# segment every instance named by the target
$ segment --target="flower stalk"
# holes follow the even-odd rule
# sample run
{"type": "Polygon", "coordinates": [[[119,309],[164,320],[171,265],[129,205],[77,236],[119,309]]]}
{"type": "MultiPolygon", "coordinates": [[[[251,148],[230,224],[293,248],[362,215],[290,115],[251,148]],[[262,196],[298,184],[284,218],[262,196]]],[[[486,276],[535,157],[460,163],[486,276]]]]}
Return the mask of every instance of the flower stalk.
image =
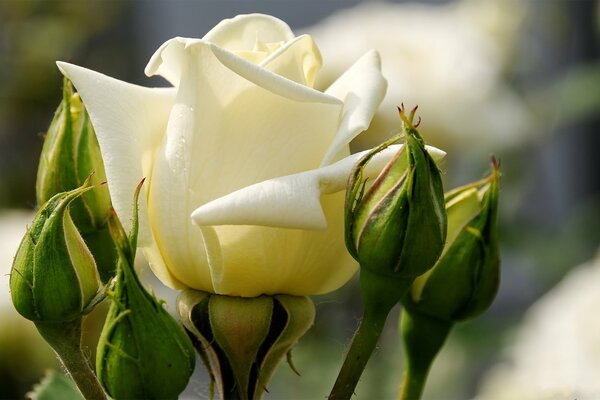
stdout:
{"type": "Polygon", "coordinates": [[[371,355],[376,347],[391,309],[397,304],[398,300],[391,296],[377,296],[384,291],[401,295],[409,290],[413,279],[401,280],[381,279],[376,275],[372,275],[366,270],[362,270],[360,278],[361,282],[361,293],[364,300],[364,308],[363,317],[355,334],[339,374],[329,397],[330,400],[350,399],[371,355]],[[378,284],[372,284],[373,280],[378,280],[378,284]]]}
{"type": "Polygon", "coordinates": [[[61,322],[35,322],[36,327],[47,343],[51,346],[58,356],[62,364],[69,375],[73,380],[81,393],[86,400],[103,400],[107,399],[106,395],[95,374],[88,359],[84,353],[81,346],[82,316],[71,321],[61,322]]]}
{"type": "Polygon", "coordinates": [[[429,371],[434,359],[442,347],[453,325],[452,322],[434,318],[419,314],[411,314],[407,312],[403,312],[401,318],[401,331],[404,344],[404,348],[407,355],[407,359],[398,400],[417,400],[421,398],[429,371]]]}

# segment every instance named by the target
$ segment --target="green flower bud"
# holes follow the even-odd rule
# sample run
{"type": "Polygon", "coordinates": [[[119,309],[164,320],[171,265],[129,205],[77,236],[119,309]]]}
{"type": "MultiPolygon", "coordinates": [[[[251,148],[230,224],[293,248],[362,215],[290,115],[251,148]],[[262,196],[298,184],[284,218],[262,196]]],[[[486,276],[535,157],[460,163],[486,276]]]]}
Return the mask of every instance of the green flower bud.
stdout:
{"type": "MultiPolygon", "coordinates": [[[[104,166],[96,136],[88,115],[78,94],[74,93],[70,81],[64,78],[63,97],[46,135],[38,169],[36,188],[37,204],[43,204],[56,194],[78,188],[91,174],[91,184],[96,185],[106,181],[104,166]]],[[[98,264],[101,278],[104,283],[113,275],[117,256],[108,231],[106,219],[112,208],[108,188],[105,184],[96,190],[87,192],[71,204],[71,217],[94,255],[98,264]]]]}
{"type": "MultiPolygon", "coordinates": [[[[111,397],[117,399],[175,399],[184,390],[195,367],[195,353],[191,341],[183,329],[156,298],[146,291],[136,275],[133,266],[137,236],[137,208],[133,231],[129,239],[117,218],[108,219],[118,247],[119,256],[114,288],[110,295],[112,302],[102,332],[97,350],[96,368],[99,381],[111,397]]],[[[136,204],[141,184],[136,193],[136,204]]]]}
{"type": "MultiPolygon", "coordinates": [[[[104,166],[96,136],[88,115],[78,94],[73,92],[72,84],[65,78],[63,89],[63,98],[57,110],[46,135],[38,169],[36,188],[37,203],[42,204],[57,193],[78,188],[92,173],[91,184],[97,184],[106,181],[104,166]]],[[[82,232],[87,232],[106,225],[106,218],[111,208],[110,194],[106,185],[82,196],[79,200],[74,202],[71,207],[72,218],[82,232]]]]}
{"type": "Polygon", "coordinates": [[[401,138],[395,138],[381,145],[359,161],[350,177],[346,203],[346,244],[349,251],[360,264],[362,268],[380,276],[388,276],[403,279],[419,276],[433,266],[442,251],[446,236],[446,214],[443,204],[443,189],[439,169],[425,147],[424,142],[413,123],[415,108],[407,118],[403,108],[399,109],[407,142],[387,165],[369,188],[365,189],[366,181],[362,178],[363,170],[372,157],[392,144],[398,142],[401,138]]]}
{"type": "Polygon", "coordinates": [[[216,295],[192,290],[184,291],[178,301],[178,308],[183,324],[193,337],[197,339],[196,347],[210,372],[212,380],[216,385],[221,398],[238,398],[244,400],[261,398],[270,379],[286,354],[291,366],[291,349],[313,324],[315,312],[313,302],[307,297],[284,295],[245,298],[216,295]]]}
{"type": "Polygon", "coordinates": [[[40,208],[19,247],[15,257],[10,278],[10,284],[12,299],[16,309],[23,317],[36,322],[60,322],[73,320],[86,312],[91,307],[99,289],[99,279],[94,259],[77,229],[70,215],[70,204],[80,196],[94,188],[86,181],[83,186],[77,189],[55,195],[40,208]]]}
{"type": "Polygon", "coordinates": [[[497,161],[492,161],[492,174],[482,181],[456,189],[446,194],[446,206],[448,218],[448,240],[441,258],[432,269],[416,279],[404,301],[406,307],[411,314],[418,313],[439,319],[453,322],[475,317],[487,309],[494,299],[499,286],[500,263],[496,222],[497,217],[499,168],[497,161]]]}

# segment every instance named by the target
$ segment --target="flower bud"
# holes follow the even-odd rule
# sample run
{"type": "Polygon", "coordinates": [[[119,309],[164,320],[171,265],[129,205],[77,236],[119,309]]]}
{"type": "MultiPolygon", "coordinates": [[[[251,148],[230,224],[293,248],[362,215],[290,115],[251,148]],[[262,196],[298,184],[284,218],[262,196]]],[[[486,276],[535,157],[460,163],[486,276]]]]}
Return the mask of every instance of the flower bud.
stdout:
{"type": "Polygon", "coordinates": [[[443,189],[439,169],[426,149],[423,140],[412,122],[416,107],[407,118],[403,107],[399,109],[407,142],[387,165],[369,188],[365,189],[366,181],[362,179],[362,171],[373,156],[401,138],[395,138],[381,145],[359,161],[350,177],[346,203],[346,243],[349,251],[360,264],[362,268],[381,276],[391,276],[402,279],[412,278],[421,275],[433,265],[441,253],[446,235],[446,215],[443,203],[443,189]]]}
{"type": "MultiPolygon", "coordinates": [[[[184,390],[195,367],[195,353],[191,342],[184,330],[156,298],[146,291],[137,276],[133,267],[137,236],[137,209],[135,210],[134,231],[128,238],[117,218],[109,219],[110,227],[116,242],[119,255],[114,290],[109,294],[112,300],[97,349],[96,368],[99,381],[111,397],[117,399],[175,399],[184,390]]],[[[136,205],[139,192],[141,184],[136,191],[136,205]]]]}
{"type": "Polygon", "coordinates": [[[77,198],[95,187],[89,186],[89,182],[85,182],[83,186],[71,191],[57,194],[40,208],[19,247],[15,257],[10,278],[10,284],[12,299],[16,309],[23,317],[36,322],[60,322],[72,320],[85,313],[92,304],[99,289],[99,279],[94,259],[77,229],[70,215],[70,205],[77,198]]]}
{"type": "MultiPolygon", "coordinates": [[[[92,174],[91,184],[98,184],[106,181],[104,166],[96,136],[88,115],[78,94],[73,92],[72,84],[65,78],[63,90],[63,98],[57,110],[46,135],[38,169],[36,188],[37,203],[43,204],[55,194],[78,187],[92,174]]],[[[74,202],[71,207],[72,218],[82,232],[88,232],[106,224],[106,217],[111,208],[110,196],[106,185],[82,196],[79,200],[74,202]]]]}
{"type": "Polygon", "coordinates": [[[198,341],[196,346],[211,374],[221,398],[260,399],[270,379],[284,356],[288,355],[288,360],[291,364],[289,356],[292,348],[313,324],[315,312],[313,304],[309,298],[287,295],[265,296],[246,298],[217,295],[191,290],[184,291],[178,301],[178,309],[183,323],[188,330],[198,341]]]}
{"type": "Polygon", "coordinates": [[[498,203],[498,191],[499,169],[497,161],[492,161],[492,174],[482,181],[456,189],[446,194],[446,206],[448,218],[448,240],[442,256],[432,269],[416,279],[403,302],[410,314],[419,313],[442,320],[455,322],[477,316],[489,307],[497,292],[499,283],[500,263],[496,222],[498,203]]]}
{"type": "MultiPolygon", "coordinates": [[[[78,187],[91,175],[91,184],[98,184],[106,181],[104,166],[96,136],[88,115],[78,94],[74,93],[70,81],[65,78],[63,88],[63,97],[46,135],[38,169],[36,185],[36,195],[38,204],[43,204],[57,193],[72,190],[78,187]]],[[[106,219],[111,209],[111,203],[108,187],[105,185],[87,193],[72,202],[70,209],[71,217],[94,255],[98,265],[101,278],[105,282],[113,275],[116,261],[116,253],[108,231],[106,219]]]]}

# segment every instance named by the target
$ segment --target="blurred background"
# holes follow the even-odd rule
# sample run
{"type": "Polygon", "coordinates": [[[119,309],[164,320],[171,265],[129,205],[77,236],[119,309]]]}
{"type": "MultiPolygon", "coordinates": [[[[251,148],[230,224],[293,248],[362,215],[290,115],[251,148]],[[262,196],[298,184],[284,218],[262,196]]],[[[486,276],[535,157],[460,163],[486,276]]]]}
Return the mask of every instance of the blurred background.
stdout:
{"type": "MultiPolygon", "coordinates": [[[[0,0],[0,399],[21,398],[48,368],[57,368],[57,361],[29,323],[18,316],[11,305],[7,281],[14,253],[35,207],[35,177],[44,134],[60,99],[62,78],[55,65],[56,60],[69,61],[126,81],[148,86],[164,86],[164,80],[144,77],[143,70],[154,50],[173,36],[200,37],[221,20],[243,13],[262,12],[284,19],[297,34],[311,33],[321,50],[324,62],[318,84],[323,89],[368,49],[379,49],[390,89],[370,129],[353,143],[355,150],[378,143],[399,128],[394,107],[402,102],[409,108],[417,104],[423,121],[420,130],[428,142],[449,152],[444,165],[447,189],[484,176],[492,153],[502,160],[500,225],[503,266],[502,284],[496,301],[484,316],[456,327],[434,365],[424,398],[429,399],[600,398],[600,320],[594,306],[600,303],[600,263],[593,261],[600,245],[600,171],[597,154],[600,147],[600,8],[596,0],[478,0],[405,2],[401,1],[232,1],[130,1],[0,0]]],[[[345,348],[362,314],[355,281],[335,293],[315,298],[318,309],[317,324],[293,352],[300,378],[283,365],[269,387],[268,399],[313,399],[326,397],[340,367],[345,348]]],[[[402,353],[394,310],[380,345],[357,391],[358,399],[394,399],[402,369],[402,353]]],[[[207,377],[199,372],[192,380],[185,397],[208,398],[207,377]]]]}

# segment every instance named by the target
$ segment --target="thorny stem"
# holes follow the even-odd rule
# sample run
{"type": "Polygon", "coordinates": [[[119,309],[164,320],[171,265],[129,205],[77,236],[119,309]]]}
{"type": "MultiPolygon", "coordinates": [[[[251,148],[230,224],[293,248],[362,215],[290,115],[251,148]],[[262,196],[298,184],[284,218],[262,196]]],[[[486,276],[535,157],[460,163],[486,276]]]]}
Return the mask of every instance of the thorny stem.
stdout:
{"type": "Polygon", "coordinates": [[[40,333],[57,354],[67,372],[75,382],[80,392],[86,400],[106,400],[107,397],[81,348],[81,336],[82,318],[80,317],[72,321],[55,323],[37,322],[35,324],[40,333]]]}

